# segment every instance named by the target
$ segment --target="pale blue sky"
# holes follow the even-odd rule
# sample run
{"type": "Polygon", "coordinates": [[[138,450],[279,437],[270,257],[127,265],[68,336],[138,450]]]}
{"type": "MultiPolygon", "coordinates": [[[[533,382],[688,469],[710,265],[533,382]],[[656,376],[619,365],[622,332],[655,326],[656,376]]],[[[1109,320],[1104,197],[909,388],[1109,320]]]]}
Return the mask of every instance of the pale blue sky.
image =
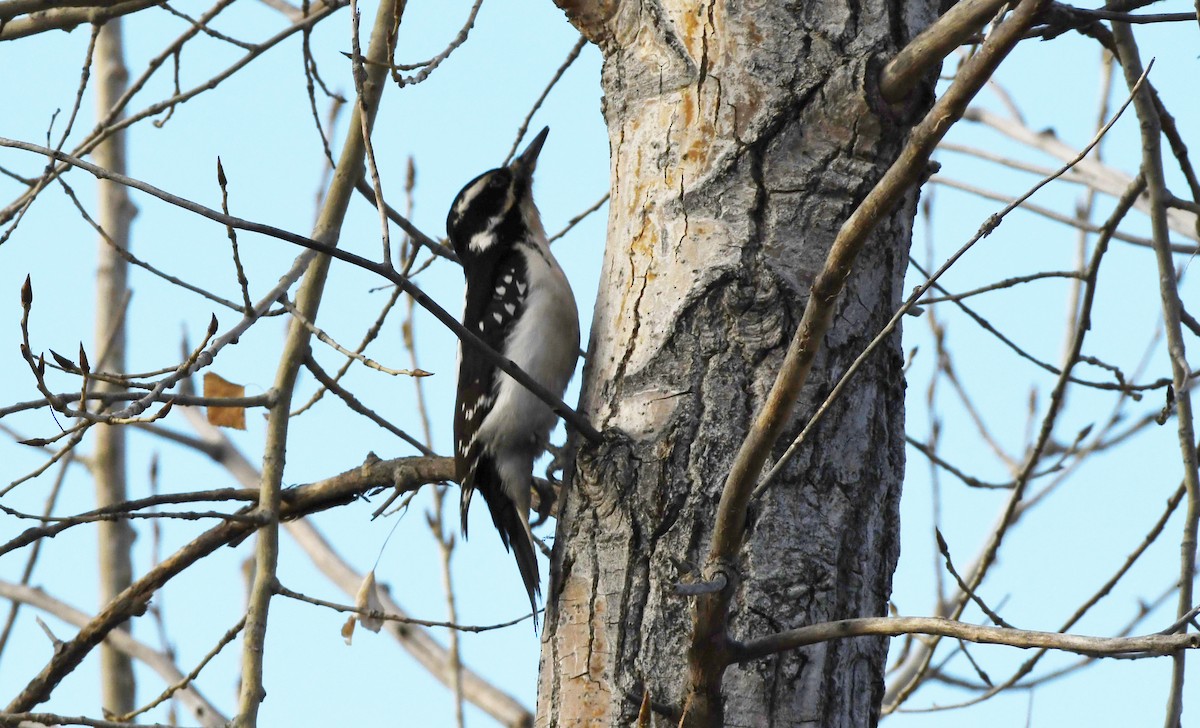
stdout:
{"type": "MultiPolygon", "coordinates": [[[[424,85],[386,91],[374,138],[386,194],[399,203],[406,158],[417,160],[414,222],[432,236],[444,235],[445,210],[462,183],[503,159],[526,112],[578,37],[551,2],[485,2],[470,38],[424,85]]],[[[215,158],[220,155],[229,181],[231,213],[300,232],[310,229],[323,164],[305,93],[298,38],[292,38],[221,87],[180,107],[161,130],[141,124],[129,142],[130,175],[185,197],[216,206],[215,158]]],[[[1112,572],[1155,520],[1180,474],[1173,422],[1138,435],[1125,449],[1089,464],[1017,528],[981,594],[1021,628],[1052,629],[1112,572]]],[[[262,726],[338,725],[351,715],[369,725],[450,725],[450,695],[388,638],[359,631],[351,648],[340,639],[341,615],[283,599],[272,602],[262,726]]],[[[0,400],[34,399],[32,381],[15,347],[19,285],[28,272],[34,281],[33,348],[75,353],[80,339],[90,346],[94,236],[60,192],[47,191],[0,254],[0,400]]],[[[536,193],[550,232],[599,199],[607,189],[607,136],[600,111],[599,52],[587,46],[532,123],[552,129],[538,166],[536,193]]],[[[395,519],[368,520],[379,499],[320,515],[315,522],[349,562],[365,570],[379,557],[378,577],[411,614],[433,620],[445,617],[439,568],[419,497],[379,555],[395,519]]],[[[1049,43],[1025,43],[999,74],[1035,129],[1050,128],[1072,145],[1090,138],[1098,83],[1095,43],[1069,35],[1049,43]]],[[[1110,661],[1036,692],[1031,725],[1158,725],[1161,719],[1170,665],[1164,661],[1110,661]]],[[[88,34],[80,29],[0,45],[1,84],[0,136],[42,143],[51,113],[71,105],[88,34]]],[[[1041,391],[1039,415],[1052,382],[956,312],[941,307],[962,379],[1010,451],[1023,442],[1030,382],[1041,391]]],[[[251,551],[248,543],[216,553],[173,581],[159,604],[186,672],[239,617],[245,596],[238,565],[251,551]]],[[[1153,256],[1145,249],[1115,243],[1102,269],[1096,321],[1085,351],[1132,371],[1159,314],[1153,256]]],[[[239,299],[224,229],[138,194],[133,250],[160,267],[239,299]]],[[[387,458],[411,453],[401,442],[328,399],[294,423],[286,483],[305,483],[353,467],[370,451],[387,458]]],[[[1019,211],[948,274],[945,285],[957,292],[1013,275],[1072,266],[1075,234],[1019,211]]],[[[214,311],[214,305],[134,270],[130,368],[147,371],[173,362],[184,326],[195,340],[214,311]]],[[[472,540],[455,550],[461,622],[488,624],[520,615],[525,598],[514,566],[478,508],[472,540]]],[[[903,549],[893,597],[905,615],[927,615],[933,607],[929,467],[910,447],[903,510],[903,549]]],[[[1060,357],[1066,283],[1051,280],[978,298],[971,303],[1013,338],[1049,361],[1060,357]]],[[[1189,139],[1200,138],[1194,98],[1198,33],[1194,24],[1137,29],[1144,56],[1159,56],[1153,79],[1189,139]]],[[[535,699],[538,640],[523,626],[463,638],[465,662],[532,708],[535,699]]],[[[1133,574],[1077,628],[1088,634],[1108,634],[1178,573],[1178,514],[1133,574]]],[[[94,610],[93,531],[79,527],[47,542],[33,582],[82,609],[94,610]]],[[[228,485],[225,473],[202,458],[135,431],[130,437],[130,496],[146,495],[149,456],[160,453],[163,490],[194,490],[228,485]]],[[[975,556],[1006,494],[969,490],[943,473],[942,529],[961,568],[975,556]]],[[[336,264],[318,323],[345,344],[354,344],[387,294],[363,272],[336,264]]],[[[455,341],[428,316],[417,314],[418,333],[436,450],[449,453],[455,341]]],[[[431,57],[459,30],[470,2],[410,2],[401,32],[398,61],[431,57]]],[[[554,246],[579,299],[584,332],[589,329],[605,230],[603,210],[554,246]]],[[[222,356],[214,370],[257,394],[270,387],[281,323],[267,321],[222,356]]],[[[934,199],[936,263],[963,242],[999,204],[938,188],[934,199]]],[[[943,384],[943,456],[982,478],[1006,478],[943,384]]],[[[895,716],[893,726],[1024,726],[1029,694],[1021,691],[963,712],[895,716]]],[[[25,611],[0,665],[0,696],[12,696],[49,658],[51,647],[25,611]]],[[[381,413],[416,434],[411,382],[356,368],[347,385],[381,413]]],[[[904,349],[918,348],[909,381],[909,431],[918,440],[928,436],[925,392],[934,355],[925,319],[907,319],[904,349]]],[[[343,9],[313,34],[322,74],[331,87],[349,94],[349,14],[343,9]]],[[[152,9],[126,23],[127,54],[134,74],[182,27],[182,20],[152,9]]],[[[244,234],[239,240],[254,292],[272,285],[297,251],[286,243],[244,234]]],[[[943,174],[1016,194],[1036,178],[942,152],[943,174]]],[[[90,659],[57,689],[48,710],[96,715],[96,662],[90,659]]],[[[254,41],[283,25],[275,11],[244,1],[220,16],[216,28],[254,41]]],[[[288,588],[345,603],[285,537],[279,577],[288,588]]],[[[231,714],[236,703],[236,644],[211,663],[198,682],[208,698],[231,714]]],[[[182,84],[196,83],[241,53],[209,39],[183,52],[182,84]]],[[[378,218],[356,199],[342,237],[342,246],[371,258],[378,255],[378,218]]],[[[1076,391],[1057,431],[1061,441],[1108,413],[1111,399],[1076,391]]],[[[443,264],[420,275],[419,286],[453,312],[461,305],[461,275],[443,264]]],[[[1105,148],[1106,160],[1130,173],[1138,164],[1132,109],[1105,148]]],[[[1019,650],[975,647],[971,653],[996,681],[1028,656],[1019,650]]],[[[1056,167],[1047,159],[1004,143],[996,134],[963,124],[954,138],[1056,167]]],[[[394,317],[368,354],[389,366],[408,366],[394,317]]],[[[0,446],[3,483],[38,464],[36,453],[8,444],[0,446]]],[[[78,473],[68,479],[58,514],[91,508],[89,482],[78,473]]],[[[38,510],[49,482],[45,476],[5,497],[7,506],[38,510]]],[[[193,522],[168,522],[162,535],[165,554],[200,532],[193,522]]],[[[246,432],[230,434],[255,462],[265,428],[253,412],[246,432]]],[[[27,437],[57,430],[47,414],[5,418],[27,437]]],[[[967,695],[952,688],[925,688],[908,707],[955,702],[967,695]]],[[[1071,212],[1077,187],[1040,192],[1035,202],[1071,212]]],[[[0,165],[31,176],[43,161],[4,149],[0,165]]],[[[0,560],[0,578],[16,580],[25,558],[13,553],[0,560]]],[[[1136,631],[1154,632],[1172,622],[1173,601],[1136,631]]],[[[140,571],[151,562],[151,537],[144,528],[134,557],[140,571]]],[[[138,109],[170,92],[169,73],[146,91],[138,109]]],[[[141,701],[161,690],[157,677],[139,668],[141,701]]],[[[78,172],[68,180],[88,205],[95,185],[78,172]]],[[[1165,376],[1167,364],[1160,349],[1140,382],[1165,376]]],[[[1161,408],[1160,393],[1129,407],[1138,416],[1161,408]]],[[[925,263],[925,226],[918,224],[913,256],[925,263]]],[[[0,540],[28,526],[0,516],[0,540]]],[[[153,624],[139,619],[135,635],[156,644],[153,624]]],[[[6,205],[18,187],[0,176],[0,199],[6,205]]],[[[76,128],[92,127],[90,93],[76,128]]],[[[950,663],[957,675],[973,676],[960,655],[950,663]]],[[[1175,0],[1154,7],[1163,13],[1191,8],[1175,0]]],[[[1134,214],[1130,231],[1146,234],[1145,217],[1134,214]]],[[[488,725],[480,713],[468,707],[468,724],[488,725]]],[[[1039,670],[1075,659],[1050,655],[1039,670]]],[[[1196,287],[1185,277],[1185,302],[1195,299],[1196,287]]],[[[47,620],[61,639],[73,628],[47,620]]],[[[317,347],[328,369],[339,357],[317,347]]],[[[235,320],[232,311],[215,311],[224,326],[235,320]]],[[[1082,374],[1103,381],[1105,373],[1088,366],[1082,374]]],[[[206,6],[188,2],[179,9],[198,14],[206,6]]],[[[365,26],[375,5],[362,5],[365,26]]]]}

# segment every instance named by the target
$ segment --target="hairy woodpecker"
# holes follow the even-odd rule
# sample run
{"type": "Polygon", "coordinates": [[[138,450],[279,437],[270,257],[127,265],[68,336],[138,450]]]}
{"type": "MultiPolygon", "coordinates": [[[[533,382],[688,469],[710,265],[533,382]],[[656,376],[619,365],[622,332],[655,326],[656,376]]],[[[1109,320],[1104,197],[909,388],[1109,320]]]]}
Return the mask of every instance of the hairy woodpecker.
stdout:
{"type": "MultiPolygon", "coordinates": [[[[553,393],[561,395],[573,373],[579,345],[578,313],[572,290],[551,251],[531,192],[532,174],[549,129],[545,127],[511,164],[483,173],[467,184],[456,198],[447,217],[447,234],[462,264],[467,279],[463,325],[553,393]]],[[[487,503],[502,542],[515,556],[533,611],[537,611],[536,595],[540,595],[539,576],[529,518],[534,460],[544,452],[557,417],[550,407],[471,347],[460,343],[457,398],[454,417],[456,474],[461,486],[461,528],[467,535],[468,509],[473,492],[478,489],[487,503]]]]}

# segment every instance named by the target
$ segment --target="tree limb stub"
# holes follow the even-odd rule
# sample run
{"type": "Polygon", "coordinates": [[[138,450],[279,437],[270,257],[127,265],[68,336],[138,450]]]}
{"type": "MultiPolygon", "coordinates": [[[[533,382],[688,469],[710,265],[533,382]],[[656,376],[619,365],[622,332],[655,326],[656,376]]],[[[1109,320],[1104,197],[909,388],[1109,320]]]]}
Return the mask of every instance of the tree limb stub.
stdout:
{"type": "Polygon", "coordinates": [[[924,76],[971,36],[978,32],[1006,4],[1007,0],[963,0],[958,2],[900,51],[884,68],[880,77],[880,91],[885,100],[895,103],[903,99],[924,76]]]}

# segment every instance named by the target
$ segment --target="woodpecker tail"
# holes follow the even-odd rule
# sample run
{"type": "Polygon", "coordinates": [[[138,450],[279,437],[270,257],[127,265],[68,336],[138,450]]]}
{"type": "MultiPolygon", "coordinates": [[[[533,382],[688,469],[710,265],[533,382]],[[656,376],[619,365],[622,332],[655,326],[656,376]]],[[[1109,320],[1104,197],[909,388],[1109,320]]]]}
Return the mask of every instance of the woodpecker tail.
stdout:
{"type": "Polygon", "coordinates": [[[473,484],[469,484],[470,481],[460,476],[460,482],[462,483],[460,495],[460,509],[461,529],[464,539],[468,537],[468,515],[470,503],[474,490],[473,484]]]}
{"type": "Polygon", "coordinates": [[[478,489],[487,503],[494,524],[506,549],[513,553],[528,596],[536,628],[538,607],[537,602],[540,597],[540,578],[533,538],[528,519],[528,499],[521,509],[505,491],[499,472],[491,458],[485,455],[478,459],[477,465],[463,481],[460,507],[463,536],[467,536],[467,517],[469,504],[473,491],[478,489]]]}
{"type": "Polygon", "coordinates": [[[526,589],[530,604],[533,617],[533,624],[536,632],[538,624],[538,600],[541,596],[540,587],[540,577],[532,535],[528,523],[528,514],[523,518],[519,533],[515,533],[510,536],[513,553],[526,589]]]}
{"type": "Polygon", "coordinates": [[[491,498],[488,491],[481,489],[488,503],[494,523],[506,548],[513,553],[523,581],[534,617],[535,629],[537,624],[537,600],[540,595],[540,576],[530,529],[528,522],[528,513],[519,513],[510,499],[501,494],[491,498]]]}

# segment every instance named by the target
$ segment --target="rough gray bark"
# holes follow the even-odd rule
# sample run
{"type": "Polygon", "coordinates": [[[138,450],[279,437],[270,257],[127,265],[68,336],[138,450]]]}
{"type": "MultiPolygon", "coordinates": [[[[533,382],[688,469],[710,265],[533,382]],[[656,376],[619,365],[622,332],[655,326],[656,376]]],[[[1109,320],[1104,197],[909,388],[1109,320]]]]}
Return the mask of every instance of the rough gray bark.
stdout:
{"type": "MultiPolygon", "coordinates": [[[[900,150],[916,108],[889,108],[878,96],[876,81],[883,63],[934,16],[936,3],[756,2],[559,2],[570,18],[604,53],[605,116],[610,130],[612,183],[608,240],[580,406],[607,435],[602,446],[582,446],[561,506],[542,658],[538,726],[633,725],[647,693],[665,727],[682,707],[692,615],[690,600],[673,595],[674,584],[692,580],[709,542],[715,506],[732,459],[769,387],[802,313],[810,285],[840,225],[900,150]]],[[[751,507],[748,539],[736,567],[743,577],[733,607],[731,634],[738,639],[831,619],[884,614],[898,552],[898,506],[903,466],[903,379],[897,338],[873,359],[776,485],[751,507]]],[[[887,641],[870,638],[826,643],[732,669],[724,676],[725,726],[864,726],[877,722],[887,641]]],[[[793,437],[842,371],[898,305],[916,194],[879,226],[861,257],[785,437],[793,437]]]]}
{"type": "MultiPolygon", "coordinates": [[[[115,182],[100,180],[98,186],[98,222],[108,240],[99,240],[97,257],[95,331],[94,369],[120,373],[125,369],[125,308],[128,301],[127,264],[115,248],[127,248],[134,209],[125,187],[115,182]]],[[[116,520],[97,523],[99,568],[99,605],[104,606],[132,583],[131,551],[134,533],[127,521],[116,520]]],[[[114,19],[105,24],[97,34],[94,57],[97,118],[106,118],[126,89],[128,76],[123,56],[121,19],[114,19]]],[[[126,501],[125,429],[120,426],[96,425],[93,474],[95,480],[98,508],[126,501]]],[[[102,707],[118,715],[135,710],[135,686],[131,657],[107,645],[101,646],[102,707]]],[[[93,156],[97,164],[116,173],[126,173],[125,134],[122,130],[97,146],[93,156]]],[[[93,388],[98,392],[120,390],[119,386],[97,380],[93,388]]]]}

